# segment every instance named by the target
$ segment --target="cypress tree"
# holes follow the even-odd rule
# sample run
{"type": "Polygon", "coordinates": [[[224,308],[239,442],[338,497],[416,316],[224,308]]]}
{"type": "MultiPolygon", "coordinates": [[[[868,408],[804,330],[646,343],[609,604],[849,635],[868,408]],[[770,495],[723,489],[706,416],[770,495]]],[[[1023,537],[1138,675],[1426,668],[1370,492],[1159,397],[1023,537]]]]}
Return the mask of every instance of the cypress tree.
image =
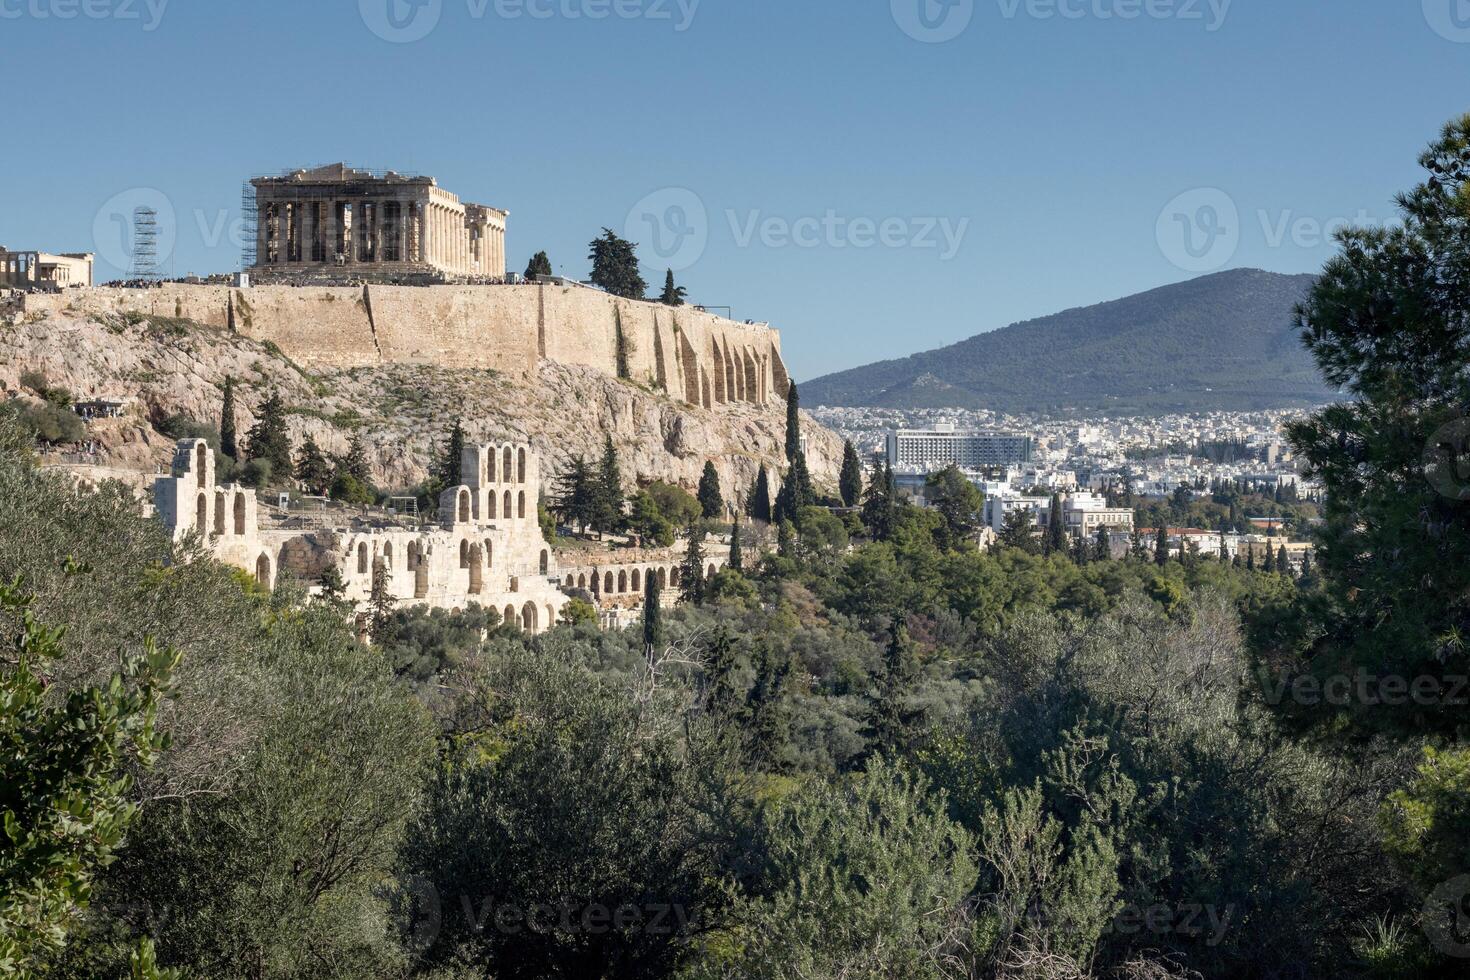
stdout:
{"type": "Polygon", "coordinates": [[[770,493],[768,476],[765,467],[761,465],[751,491],[748,503],[747,512],[753,519],[768,523],[772,522],[772,499],[770,493]]]}
{"type": "Polygon", "coordinates": [[[688,547],[684,561],[681,567],[681,598],[695,606],[703,605],[706,590],[705,571],[705,562],[703,548],[704,530],[698,525],[692,522],[688,528],[688,547]]]}
{"type": "Polygon", "coordinates": [[[870,536],[877,541],[889,540],[895,530],[897,519],[896,485],[890,465],[876,460],[868,487],[864,495],[861,516],[870,536]]]}
{"type": "Polygon", "coordinates": [[[1161,522],[1156,531],[1154,559],[1156,565],[1163,566],[1167,564],[1169,556],[1168,537],[1168,530],[1166,522],[1161,522]]]}
{"type": "Polygon", "coordinates": [[[743,560],[742,529],[738,513],[734,519],[730,553],[727,567],[737,572],[743,573],[743,560]]]}
{"type": "Polygon", "coordinates": [[[712,462],[706,461],[698,487],[697,498],[701,506],[702,516],[707,519],[717,519],[723,516],[725,508],[718,475],[712,462]]]}
{"type": "Polygon", "coordinates": [[[551,509],[564,524],[578,528],[583,534],[598,518],[600,493],[590,468],[582,455],[573,459],[570,467],[557,483],[556,492],[551,509]]]}
{"type": "Polygon", "coordinates": [[[1111,559],[1111,540],[1110,533],[1107,527],[1099,527],[1096,533],[1092,557],[1098,561],[1106,561],[1111,559]]]}
{"type": "Polygon", "coordinates": [[[1286,575],[1290,573],[1290,566],[1288,554],[1284,544],[1279,547],[1276,557],[1276,571],[1281,574],[1286,575]]]}
{"type": "Polygon", "coordinates": [[[863,489],[863,476],[861,462],[855,447],[850,440],[844,442],[844,453],[839,484],[840,495],[846,507],[856,507],[860,501],[863,489]]]}
{"type": "Polygon", "coordinates": [[[795,382],[790,382],[787,394],[787,418],[785,442],[785,452],[788,462],[794,463],[801,448],[799,401],[799,394],[795,382]]]}
{"type": "Polygon", "coordinates": [[[867,755],[881,754],[891,758],[897,756],[907,744],[907,733],[921,717],[922,711],[906,709],[905,704],[917,675],[917,662],[907,628],[896,620],[890,626],[888,643],[884,655],[882,669],[868,695],[869,720],[863,732],[869,742],[867,755]]]}
{"type": "Polygon", "coordinates": [[[755,760],[769,770],[776,771],[785,768],[785,756],[790,737],[790,721],[786,704],[786,684],[791,668],[790,656],[770,648],[769,643],[760,643],[755,659],[756,679],[746,699],[745,711],[751,738],[751,750],[755,760]]]}
{"type": "Polygon", "coordinates": [[[683,287],[676,286],[673,272],[670,268],[666,274],[666,279],[663,291],[660,297],[660,302],[668,306],[678,307],[684,305],[687,294],[687,290],[683,287]]]}
{"type": "Polygon", "coordinates": [[[456,419],[448,434],[439,459],[433,473],[444,489],[463,485],[462,460],[465,445],[465,435],[460,420],[456,419]]]}
{"type": "Polygon", "coordinates": [[[227,376],[224,382],[220,429],[220,448],[222,455],[235,459],[239,458],[238,453],[234,388],[235,384],[233,377],[227,376]]]}
{"type": "Polygon", "coordinates": [[[593,525],[599,532],[614,533],[621,529],[623,522],[624,497],[618,455],[610,435],[606,435],[604,450],[594,494],[594,506],[595,514],[593,525]]]}
{"type": "Polygon", "coordinates": [[[643,636],[645,651],[650,654],[663,645],[663,629],[661,607],[661,590],[657,575],[650,570],[645,576],[645,588],[643,616],[643,636]]]}
{"type": "Polygon", "coordinates": [[[384,562],[380,559],[375,561],[373,566],[369,602],[369,634],[374,644],[383,645],[390,637],[393,609],[397,600],[388,590],[387,570],[384,562]]]}
{"type": "Polygon", "coordinates": [[[733,714],[743,703],[743,693],[737,685],[735,674],[738,668],[738,657],[730,631],[726,624],[721,623],[715,630],[711,640],[710,655],[705,672],[704,708],[713,715],[726,716],[733,714]]]}
{"type": "Polygon", "coordinates": [[[1043,550],[1045,555],[1049,555],[1055,552],[1066,553],[1067,541],[1063,510],[1059,493],[1053,493],[1049,510],[1049,518],[1043,550]]]}

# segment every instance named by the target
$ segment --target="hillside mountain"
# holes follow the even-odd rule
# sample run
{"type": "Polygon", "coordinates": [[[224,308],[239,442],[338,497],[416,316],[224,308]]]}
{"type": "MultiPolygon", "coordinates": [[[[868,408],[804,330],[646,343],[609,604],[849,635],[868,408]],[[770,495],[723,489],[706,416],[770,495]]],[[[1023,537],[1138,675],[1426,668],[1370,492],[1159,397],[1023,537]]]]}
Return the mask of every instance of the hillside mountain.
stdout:
{"type": "Polygon", "coordinates": [[[901,408],[981,408],[1009,412],[1138,414],[1210,410],[1249,410],[1316,405],[1333,398],[1292,326],[1292,311],[1315,277],[1242,269],[1211,275],[1084,308],[1075,309],[978,335],[947,347],[832,374],[800,385],[804,404],[901,408]]]}

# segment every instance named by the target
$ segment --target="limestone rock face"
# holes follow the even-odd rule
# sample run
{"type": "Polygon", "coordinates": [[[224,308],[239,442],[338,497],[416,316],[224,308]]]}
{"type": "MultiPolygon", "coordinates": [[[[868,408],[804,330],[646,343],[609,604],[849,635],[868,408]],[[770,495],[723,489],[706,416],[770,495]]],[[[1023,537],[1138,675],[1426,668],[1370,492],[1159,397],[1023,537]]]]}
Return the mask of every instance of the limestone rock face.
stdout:
{"type": "MultiPolygon", "coordinates": [[[[402,363],[309,373],[272,346],[194,321],[62,311],[0,319],[0,384],[5,397],[23,393],[20,378],[25,371],[42,371],[51,387],[66,388],[75,398],[114,397],[130,399],[127,417],[90,423],[88,436],[98,444],[102,466],[152,473],[169,464],[175,443],[154,427],[175,413],[217,427],[225,377],[236,378],[237,433],[244,444],[257,405],[274,389],[288,406],[293,443],[311,436],[325,453],[345,453],[355,432],[362,437],[376,483],[386,489],[408,488],[423,479],[453,420],[462,419],[469,441],[529,441],[542,458],[549,486],[577,454],[595,462],[602,452],[604,435],[612,435],[629,489],[658,479],[694,490],[707,460],[715,464],[727,501],[743,501],[760,465],[770,468],[773,493],[784,465],[785,409],[778,399],[766,405],[734,402],[703,410],[651,386],[612,378],[597,369],[545,361],[530,375],[402,363]]],[[[842,455],[842,441],[809,418],[803,418],[810,468],[818,488],[834,491],[842,455]]]]}

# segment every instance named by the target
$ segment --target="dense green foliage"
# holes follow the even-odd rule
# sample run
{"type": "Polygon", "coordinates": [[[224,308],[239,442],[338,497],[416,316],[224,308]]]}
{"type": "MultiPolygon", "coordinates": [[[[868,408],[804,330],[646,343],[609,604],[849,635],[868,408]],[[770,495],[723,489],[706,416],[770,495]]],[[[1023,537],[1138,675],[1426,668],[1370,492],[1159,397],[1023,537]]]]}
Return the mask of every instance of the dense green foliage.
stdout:
{"type": "Polygon", "coordinates": [[[610,229],[604,228],[601,236],[590,243],[588,258],[592,266],[589,281],[614,295],[630,299],[643,299],[647,288],[646,282],[640,274],[636,251],[636,245],[619,237],[610,229]]]}

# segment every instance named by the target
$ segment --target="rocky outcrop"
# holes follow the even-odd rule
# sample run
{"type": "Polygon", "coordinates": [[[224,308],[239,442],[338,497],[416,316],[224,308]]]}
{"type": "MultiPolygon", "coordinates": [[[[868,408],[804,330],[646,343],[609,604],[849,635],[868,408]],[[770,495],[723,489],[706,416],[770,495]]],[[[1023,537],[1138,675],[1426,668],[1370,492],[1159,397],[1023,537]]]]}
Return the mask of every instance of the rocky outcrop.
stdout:
{"type": "MultiPolygon", "coordinates": [[[[470,442],[529,441],[542,457],[544,470],[553,479],[575,455],[595,460],[608,433],[619,450],[627,483],[664,480],[693,490],[707,460],[714,462],[727,497],[744,495],[760,465],[783,466],[784,407],[774,398],[767,406],[738,401],[701,409],[648,384],[614,379],[596,368],[542,361],[531,375],[405,363],[309,372],[272,345],[189,320],[60,310],[0,319],[0,385],[8,395],[22,394],[21,374],[42,371],[51,386],[65,388],[78,398],[117,397],[131,400],[127,417],[91,423],[89,436],[100,445],[102,465],[150,472],[168,464],[175,444],[155,427],[175,413],[217,426],[225,377],[236,378],[237,427],[242,439],[254,420],[253,410],[271,390],[279,392],[291,412],[290,428],[295,443],[310,435],[326,453],[345,453],[354,433],[361,435],[376,481],[385,488],[407,488],[423,478],[452,421],[462,418],[470,442]]],[[[811,469],[818,486],[835,487],[842,446],[837,437],[808,418],[804,423],[811,469]]]]}

